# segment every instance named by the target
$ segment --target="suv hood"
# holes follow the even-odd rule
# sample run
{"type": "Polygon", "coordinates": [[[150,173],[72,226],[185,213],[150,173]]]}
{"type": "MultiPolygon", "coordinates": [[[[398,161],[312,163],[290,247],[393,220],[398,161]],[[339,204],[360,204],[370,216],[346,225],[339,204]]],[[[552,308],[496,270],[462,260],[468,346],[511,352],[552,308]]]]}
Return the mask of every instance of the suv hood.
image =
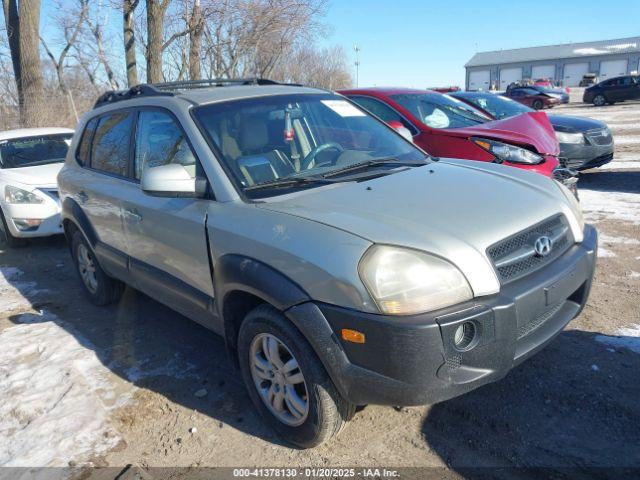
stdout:
{"type": "Polygon", "coordinates": [[[499,282],[485,252],[490,245],[560,212],[564,212],[573,229],[575,238],[581,238],[580,228],[564,195],[550,180],[539,174],[494,164],[447,159],[424,166],[361,182],[340,183],[274,198],[256,205],[261,208],[297,216],[333,227],[375,243],[403,246],[429,252],[449,260],[464,273],[476,296],[499,292],[499,282]],[[495,282],[487,282],[492,276],[495,282]]]}
{"type": "Polygon", "coordinates": [[[447,135],[461,137],[470,137],[477,136],[507,142],[505,143],[533,145],[540,154],[557,156],[560,152],[553,128],[545,112],[527,112],[519,115],[499,120],[492,121],[472,127],[439,130],[447,135]]]}
{"type": "Polygon", "coordinates": [[[59,162],[43,165],[5,169],[0,170],[0,176],[6,181],[20,183],[25,185],[40,186],[53,186],[57,185],[57,176],[65,162],[59,162]]]}

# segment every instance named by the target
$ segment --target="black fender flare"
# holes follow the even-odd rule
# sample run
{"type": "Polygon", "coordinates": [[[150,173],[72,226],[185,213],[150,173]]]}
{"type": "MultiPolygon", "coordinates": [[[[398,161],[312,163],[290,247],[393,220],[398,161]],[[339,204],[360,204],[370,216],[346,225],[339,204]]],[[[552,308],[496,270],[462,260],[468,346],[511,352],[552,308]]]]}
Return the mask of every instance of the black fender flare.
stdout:
{"type": "Polygon", "coordinates": [[[231,294],[238,292],[246,293],[258,298],[283,312],[296,305],[309,301],[310,297],[303,289],[287,276],[268,265],[258,260],[246,256],[234,254],[227,254],[220,257],[216,262],[213,271],[216,305],[219,316],[222,320],[225,339],[228,347],[235,348],[235,341],[237,334],[237,326],[232,315],[226,315],[225,305],[231,294]]]}
{"type": "Polygon", "coordinates": [[[98,240],[97,235],[86,214],[77,202],[70,197],[66,197],[62,203],[62,210],[63,226],[69,245],[71,245],[71,238],[69,238],[65,222],[70,221],[84,236],[90,245],[94,250],[98,240]]]}

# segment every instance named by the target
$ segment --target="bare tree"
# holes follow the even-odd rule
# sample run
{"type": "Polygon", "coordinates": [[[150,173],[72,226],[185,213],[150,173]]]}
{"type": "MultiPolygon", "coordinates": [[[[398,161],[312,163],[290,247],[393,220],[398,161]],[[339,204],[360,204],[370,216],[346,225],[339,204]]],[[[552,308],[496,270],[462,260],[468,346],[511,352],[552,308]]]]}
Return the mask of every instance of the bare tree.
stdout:
{"type": "Polygon", "coordinates": [[[12,60],[15,81],[17,86],[21,120],[22,124],[28,126],[38,126],[38,107],[42,98],[43,90],[43,80],[39,52],[39,38],[40,0],[21,0],[18,5],[16,0],[3,0],[3,7],[12,60]]]}
{"type": "Polygon", "coordinates": [[[123,4],[122,8],[123,14],[123,36],[124,44],[127,79],[128,86],[131,87],[138,84],[138,77],[136,55],[136,45],[134,23],[134,13],[140,0],[123,0],[123,4]]]}
{"type": "Polygon", "coordinates": [[[88,0],[79,0],[79,7],[77,11],[63,11],[63,16],[61,20],[61,26],[65,43],[57,57],[53,53],[45,39],[40,36],[40,40],[55,69],[60,89],[63,94],[67,94],[68,90],[64,76],[64,70],[65,62],[70,50],[75,45],[81,29],[87,18],[88,10],[88,0]]]}
{"type": "Polygon", "coordinates": [[[101,64],[104,69],[110,88],[115,90],[119,89],[119,82],[111,64],[107,49],[105,46],[105,39],[104,34],[106,25],[108,21],[108,14],[103,15],[101,2],[98,2],[96,10],[93,15],[88,14],[86,20],[95,48],[96,60],[101,64]]]}
{"type": "Polygon", "coordinates": [[[147,82],[152,83],[161,82],[163,79],[162,59],[164,38],[164,23],[166,11],[169,5],[169,0],[146,0],[147,18],[147,46],[146,50],[147,66],[147,82]]]}
{"type": "Polygon", "coordinates": [[[201,79],[201,66],[202,44],[202,40],[204,29],[205,20],[202,9],[200,0],[194,0],[193,8],[188,22],[188,26],[190,31],[189,36],[189,78],[192,80],[197,80],[201,79]]]}

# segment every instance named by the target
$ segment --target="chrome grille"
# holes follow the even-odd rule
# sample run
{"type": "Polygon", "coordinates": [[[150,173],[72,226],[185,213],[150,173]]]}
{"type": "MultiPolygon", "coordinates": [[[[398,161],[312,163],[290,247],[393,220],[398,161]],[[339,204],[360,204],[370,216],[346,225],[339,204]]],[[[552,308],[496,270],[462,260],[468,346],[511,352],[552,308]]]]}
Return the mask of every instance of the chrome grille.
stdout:
{"type": "Polygon", "coordinates": [[[564,216],[560,214],[550,218],[528,229],[518,233],[491,246],[487,250],[487,254],[492,261],[502,283],[507,283],[532,272],[549,263],[564,253],[573,243],[573,238],[569,227],[564,216]],[[545,256],[538,255],[535,250],[535,241],[542,236],[547,236],[551,241],[552,247],[550,253],[545,256]]]}
{"type": "Polygon", "coordinates": [[[608,145],[612,144],[613,140],[612,134],[608,128],[600,128],[596,129],[593,129],[586,132],[585,135],[589,141],[593,144],[600,145],[608,145]]]}

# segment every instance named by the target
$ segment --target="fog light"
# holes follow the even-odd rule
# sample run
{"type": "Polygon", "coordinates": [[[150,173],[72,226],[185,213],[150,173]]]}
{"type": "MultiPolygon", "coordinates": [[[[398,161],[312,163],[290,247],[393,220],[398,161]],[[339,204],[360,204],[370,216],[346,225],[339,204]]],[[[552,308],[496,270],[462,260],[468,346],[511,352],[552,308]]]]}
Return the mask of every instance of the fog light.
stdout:
{"type": "Polygon", "coordinates": [[[36,230],[42,224],[42,219],[22,219],[14,218],[13,221],[16,227],[21,231],[31,231],[36,230]]]}
{"type": "Polygon", "coordinates": [[[459,350],[464,350],[469,348],[472,344],[476,338],[476,328],[473,322],[464,322],[463,324],[459,325],[456,329],[454,333],[454,346],[459,350]]]}

